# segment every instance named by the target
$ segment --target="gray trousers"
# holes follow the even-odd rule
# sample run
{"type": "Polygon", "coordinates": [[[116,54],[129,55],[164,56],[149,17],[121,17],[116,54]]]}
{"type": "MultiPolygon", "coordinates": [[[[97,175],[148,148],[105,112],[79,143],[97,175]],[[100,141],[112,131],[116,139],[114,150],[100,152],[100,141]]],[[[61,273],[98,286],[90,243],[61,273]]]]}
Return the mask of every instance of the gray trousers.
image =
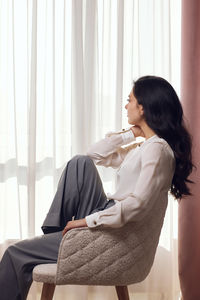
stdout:
{"type": "Polygon", "coordinates": [[[96,211],[105,209],[115,204],[113,200],[107,201],[98,172],[92,160],[86,156],[76,156],[69,161],[61,176],[56,193],[49,211],[43,224],[42,229],[45,234],[41,236],[19,242],[9,247],[5,252],[0,264],[0,300],[23,300],[27,298],[28,292],[32,282],[32,271],[35,265],[46,263],[56,263],[57,259],[59,246],[62,238],[62,231],[69,220],[73,218],[78,219],[82,218],[96,211]]]}

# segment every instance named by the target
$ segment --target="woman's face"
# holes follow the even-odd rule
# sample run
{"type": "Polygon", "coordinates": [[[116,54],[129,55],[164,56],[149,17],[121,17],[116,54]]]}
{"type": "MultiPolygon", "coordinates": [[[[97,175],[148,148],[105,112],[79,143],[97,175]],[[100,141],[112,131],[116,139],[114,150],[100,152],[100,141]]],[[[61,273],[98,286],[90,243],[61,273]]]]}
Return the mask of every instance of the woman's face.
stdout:
{"type": "Polygon", "coordinates": [[[133,93],[133,91],[132,89],[128,97],[128,102],[125,107],[127,110],[128,123],[132,125],[140,125],[142,120],[144,120],[144,115],[143,106],[139,104],[133,93]]]}

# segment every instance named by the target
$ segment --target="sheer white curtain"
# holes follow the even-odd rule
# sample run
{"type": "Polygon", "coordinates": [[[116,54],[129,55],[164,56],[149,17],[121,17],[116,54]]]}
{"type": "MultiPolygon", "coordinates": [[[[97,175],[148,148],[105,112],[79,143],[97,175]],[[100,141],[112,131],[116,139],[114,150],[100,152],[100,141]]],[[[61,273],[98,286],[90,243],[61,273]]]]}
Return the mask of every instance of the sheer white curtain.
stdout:
{"type": "MultiPolygon", "coordinates": [[[[107,131],[128,127],[124,105],[133,80],[143,75],[152,74],[163,76],[170,81],[179,94],[180,60],[180,22],[181,0],[111,0],[0,0],[0,175],[0,231],[1,255],[7,245],[19,239],[41,234],[40,227],[53,197],[60,174],[65,164],[74,154],[85,153],[88,145],[104,136],[107,131]]],[[[135,300],[179,299],[179,287],[177,265],[177,204],[171,198],[170,200],[155,261],[150,274],[144,282],[128,287],[135,300]]],[[[104,299],[115,299],[115,290],[111,287],[71,287],[58,287],[54,299],[81,299],[99,299],[103,295],[104,299]]],[[[99,169],[104,182],[105,190],[110,192],[114,187],[114,173],[110,170],[99,169]]],[[[36,299],[37,286],[32,286],[29,299],[36,299]]]]}

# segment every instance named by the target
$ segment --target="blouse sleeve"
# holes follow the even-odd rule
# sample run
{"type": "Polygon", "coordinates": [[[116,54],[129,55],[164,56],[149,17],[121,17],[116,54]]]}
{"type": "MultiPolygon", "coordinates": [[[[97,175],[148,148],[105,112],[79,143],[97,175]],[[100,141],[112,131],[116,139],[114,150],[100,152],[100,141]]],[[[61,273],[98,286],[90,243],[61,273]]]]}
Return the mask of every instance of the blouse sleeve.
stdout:
{"type": "Polygon", "coordinates": [[[87,155],[92,158],[94,162],[98,165],[102,165],[106,167],[109,167],[118,168],[123,160],[127,153],[128,149],[123,148],[120,146],[133,142],[135,139],[134,135],[132,131],[133,130],[129,130],[125,132],[115,133],[108,133],[105,138],[96,143],[91,146],[90,147],[87,152],[87,155]]]}
{"type": "Polygon", "coordinates": [[[121,201],[117,201],[115,205],[103,211],[98,212],[86,217],[86,222],[89,227],[95,227],[101,225],[111,227],[121,227],[126,223],[130,221],[136,221],[141,219],[147,214],[154,204],[156,200],[161,194],[161,190],[166,192],[169,190],[174,171],[174,164],[173,166],[174,159],[172,156],[163,144],[158,142],[149,143],[142,152],[142,158],[141,156],[142,166],[141,171],[135,187],[131,194],[125,199],[121,201]]]}

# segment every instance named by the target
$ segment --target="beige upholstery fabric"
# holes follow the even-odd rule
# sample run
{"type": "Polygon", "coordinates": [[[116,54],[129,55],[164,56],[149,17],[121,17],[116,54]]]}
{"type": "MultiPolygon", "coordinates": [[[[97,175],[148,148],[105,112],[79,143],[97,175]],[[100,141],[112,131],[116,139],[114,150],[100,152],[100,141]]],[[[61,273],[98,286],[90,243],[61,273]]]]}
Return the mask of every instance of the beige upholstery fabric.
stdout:
{"type": "Polygon", "coordinates": [[[84,228],[74,229],[68,232],[63,238],[60,247],[57,265],[40,265],[35,267],[33,273],[33,278],[35,281],[52,283],[53,282],[57,285],[71,284],[86,285],[127,285],[144,280],[150,271],[154,258],[159,238],[167,203],[160,202],[153,208],[151,213],[146,218],[139,222],[128,223],[124,227],[116,229],[112,228],[101,228],[92,229],[84,228]]]}
{"type": "Polygon", "coordinates": [[[57,268],[57,264],[41,264],[37,266],[33,272],[33,276],[35,281],[40,282],[51,283],[55,283],[56,274],[57,268]]]}

